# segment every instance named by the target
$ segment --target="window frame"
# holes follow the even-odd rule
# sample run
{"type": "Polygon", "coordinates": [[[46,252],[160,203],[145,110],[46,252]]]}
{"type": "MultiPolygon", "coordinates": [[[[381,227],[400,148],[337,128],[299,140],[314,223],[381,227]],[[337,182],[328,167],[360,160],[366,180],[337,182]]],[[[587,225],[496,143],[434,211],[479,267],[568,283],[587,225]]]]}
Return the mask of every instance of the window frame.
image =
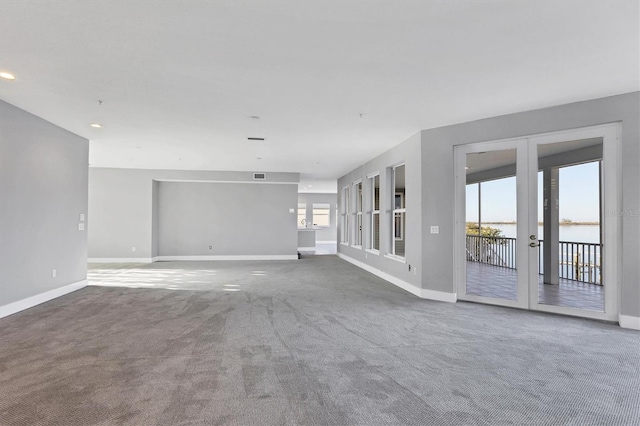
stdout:
{"type": "Polygon", "coordinates": [[[350,188],[349,186],[344,186],[341,191],[341,236],[340,243],[343,244],[348,245],[350,240],[349,235],[349,204],[350,198],[349,194],[350,188]]]}
{"type": "Polygon", "coordinates": [[[323,229],[331,227],[331,203],[312,203],[312,207],[311,211],[312,215],[312,223],[314,227],[318,227],[323,229]],[[327,224],[325,225],[318,225],[316,222],[316,218],[321,216],[326,216],[326,220],[327,224]],[[316,209],[326,211],[326,214],[316,214],[316,209]]]}
{"type": "Polygon", "coordinates": [[[380,212],[381,190],[381,176],[379,171],[367,175],[367,179],[369,183],[369,187],[370,201],[369,205],[370,213],[370,239],[367,250],[379,254],[381,245],[380,236],[380,212]],[[376,210],[376,196],[375,192],[376,188],[375,179],[378,178],[378,204],[376,210]],[[377,217],[378,248],[375,247],[376,221],[377,217]]]}
{"type": "Polygon", "coordinates": [[[363,248],[363,206],[363,194],[363,184],[362,179],[358,179],[352,183],[352,191],[354,195],[354,212],[351,214],[352,218],[353,240],[351,246],[357,248],[363,248]]]}
{"type": "Polygon", "coordinates": [[[392,191],[389,191],[393,194],[390,198],[391,202],[391,251],[390,256],[402,260],[406,259],[406,249],[404,255],[400,255],[396,254],[396,241],[404,241],[406,236],[405,231],[405,227],[402,218],[404,214],[404,221],[406,221],[406,163],[403,162],[391,167],[391,185],[392,191]],[[404,167],[405,175],[405,192],[404,194],[396,192],[396,172],[399,167],[404,167]],[[400,223],[400,237],[396,237],[397,234],[396,229],[396,222],[400,223]],[[396,200],[398,195],[400,195],[400,208],[396,208],[396,200]],[[397,213],[400,219],[398,222],[396,218],[397,213]]]}

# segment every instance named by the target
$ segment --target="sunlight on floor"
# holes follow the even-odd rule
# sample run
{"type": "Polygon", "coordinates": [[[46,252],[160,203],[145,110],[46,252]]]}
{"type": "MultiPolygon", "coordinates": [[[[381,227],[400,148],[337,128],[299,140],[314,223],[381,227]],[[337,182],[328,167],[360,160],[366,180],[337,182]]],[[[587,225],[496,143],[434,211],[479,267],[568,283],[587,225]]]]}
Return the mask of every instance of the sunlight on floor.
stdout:
{"type": "Polygon", "coordinates": [[[220,289],[226,291],[240,291],[240,289],[226,287],[240,287],[235,285],[216,283],[217,271],[201,269],[194,270],[182,269],[121,269],[99,268],[97,269],[89,269],[87,275],[89,285],[96,286],[138,288],[180,290],[211,290],[220,289]]]}

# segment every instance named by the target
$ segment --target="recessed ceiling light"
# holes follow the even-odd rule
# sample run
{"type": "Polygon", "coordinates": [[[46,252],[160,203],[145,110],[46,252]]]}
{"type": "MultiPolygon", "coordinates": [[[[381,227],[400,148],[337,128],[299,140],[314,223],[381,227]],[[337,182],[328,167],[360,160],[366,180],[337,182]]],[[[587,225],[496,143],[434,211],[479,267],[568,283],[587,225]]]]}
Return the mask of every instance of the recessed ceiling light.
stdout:
{"type": "Polygon", "coordinates": [[[98,123],[91,123],[91,127],[96,128],[102,128],[102,125],[98,123]]]}
{"type": "Polygon", "coordinates": [[[12,74],[8,72],[0,72],[0,77],[7,80],[15,80],[16,77],[12,74]]]}

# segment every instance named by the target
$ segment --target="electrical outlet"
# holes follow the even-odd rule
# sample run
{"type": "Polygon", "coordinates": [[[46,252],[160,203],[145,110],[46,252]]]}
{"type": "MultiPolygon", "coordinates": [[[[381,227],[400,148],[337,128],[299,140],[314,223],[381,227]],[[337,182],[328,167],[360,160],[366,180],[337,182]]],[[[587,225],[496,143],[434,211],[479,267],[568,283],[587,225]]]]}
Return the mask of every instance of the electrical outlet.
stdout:
{"type": "Polygon", "coordinates": [[[212,245],[209,245],[209,250],[213,249],[212,248],[212,245]]]}
{"type": "Polygon", "coordinates": [[[134,252],[136,251],[136,247],[134,246],[133,245],[131,249],[133,253],[134,252]]]}
{"type": "Polygon", "coordinates": [[[51,274],[52,278],[55,278],[57,275],[57,271],[56,269],[52,269],[51,274]]]}
{"type": "Polygon", "coordinates": [[[289,209],[289,213],[295,213],[295,210],[291,208],[289,209]]]}
{"type": "Polygon", "coordinates": [[[411,270],[411,266],[409,263],[408,268],[409,273],[411,270]]]}
{"type": "Polygon", "coordinates": [[[439,226],[431,226],[430,229],[430,233],[433,234],[439,234],[439,226]]]}
{"type": "Polygon", "coordinates": [[[82,213],[80,215],[80,221],[85,221],[85,215],[86,214],[82,213]]]}

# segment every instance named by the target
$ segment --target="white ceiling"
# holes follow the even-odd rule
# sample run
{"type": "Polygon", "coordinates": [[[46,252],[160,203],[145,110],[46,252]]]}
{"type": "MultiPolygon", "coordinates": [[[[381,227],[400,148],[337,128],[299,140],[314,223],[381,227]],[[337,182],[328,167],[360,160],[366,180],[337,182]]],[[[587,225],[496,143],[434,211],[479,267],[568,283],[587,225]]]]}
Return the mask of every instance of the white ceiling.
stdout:
{"type": "Polygon", "coordinates": [[[639,90],[639,1],[359,1],[349,0],[235,1],[66,0],[62,1],[0,0],[0,70],[15,73],[16,81],[0,81],[0,98],[91,140],[90,165],[102,167],[302,172],[301,191],[335,190],[335,179],[422,129],[639,90]],[[248,142],[246,137],[266,137],[266,142],[248,142]],[[89,123],[102,122],[103,129],[92,129],[89,123]]]}

